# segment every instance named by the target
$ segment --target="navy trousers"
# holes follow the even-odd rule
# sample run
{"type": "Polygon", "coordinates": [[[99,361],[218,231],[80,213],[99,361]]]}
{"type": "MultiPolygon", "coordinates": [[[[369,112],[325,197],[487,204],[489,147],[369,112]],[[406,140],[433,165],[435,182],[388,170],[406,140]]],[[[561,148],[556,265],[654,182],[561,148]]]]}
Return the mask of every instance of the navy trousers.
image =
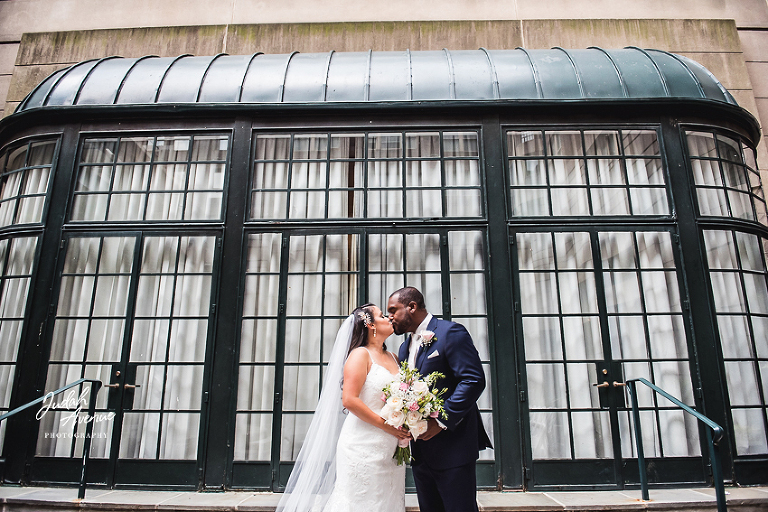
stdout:
{"type": "Polygon", "coordinates": [[[431,468],[426,464],[419,464],[412,466],[413,475],[417,491],[420,512],[479,512],[476,500],[476,483],[475,462],[462,466],[440,470],[431,468]]]}

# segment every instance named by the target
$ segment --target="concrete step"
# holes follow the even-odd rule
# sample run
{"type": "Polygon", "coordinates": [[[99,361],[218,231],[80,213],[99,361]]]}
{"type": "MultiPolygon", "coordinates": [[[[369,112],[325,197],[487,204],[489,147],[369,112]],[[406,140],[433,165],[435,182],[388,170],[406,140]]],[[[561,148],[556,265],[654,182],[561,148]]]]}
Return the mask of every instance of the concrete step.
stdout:
{"type": "MultiPolygon", "coordinates": [[[[242,511],[274,512],[281,494],[237,491],[219,492],[198,492],[88,489],[84,500],[77,500],[77,489],[65,488],[0,486],[0,512],[81,512],[85,510],[94,512],[163,510],[168,511],[242,511]]],[[[716,512],[715,490],[708,488],[685,488],[681,489],[650,489],[650,501],[641,501],[640,490],[551,492],[478,492],[479,509],[484,512],[553,512],[568,511],[581,512],[596,511],[607,512],[611,511],[698,512],[716,512]]],[[[727,487],[727,503],[729,512],[768,512],[768,487],[727,487]]],[[[406,499],[406,512],[418,512],[418,506],[415,494],[407,494],[406,499]]]]}

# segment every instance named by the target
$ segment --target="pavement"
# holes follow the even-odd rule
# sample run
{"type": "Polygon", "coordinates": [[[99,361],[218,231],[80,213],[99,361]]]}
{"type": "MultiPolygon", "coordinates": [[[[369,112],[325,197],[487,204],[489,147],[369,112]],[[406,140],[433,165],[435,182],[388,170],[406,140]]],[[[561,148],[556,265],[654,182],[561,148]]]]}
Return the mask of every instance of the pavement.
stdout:
{"type": "MultiPolygon", "coordinates": [[[[179,511],[248,511],[273,512],[282,494],[242,491],[210,492],[88,489],[84,500],[77,500],[77,488],[21,487],[0,485],[0,512],[14,512],[125,511],[129,510],[144,511],[154,510],[179,511]]],[[[485,512],[624,511],[639,511],[716,512],[715,492],[713,488],[684,488],[680,489],[650,489],[650,501],[642,501],[640,490],[537,492],[508,491],[500,492],[478,492],[479,511],[485,512]]],[[[768,512],[768,487],[726,487],[728,509],[732,512],[768,512]]],[[[415,494],[406,494],[406,512],[418,512],[418,506],[415,494]]]]}

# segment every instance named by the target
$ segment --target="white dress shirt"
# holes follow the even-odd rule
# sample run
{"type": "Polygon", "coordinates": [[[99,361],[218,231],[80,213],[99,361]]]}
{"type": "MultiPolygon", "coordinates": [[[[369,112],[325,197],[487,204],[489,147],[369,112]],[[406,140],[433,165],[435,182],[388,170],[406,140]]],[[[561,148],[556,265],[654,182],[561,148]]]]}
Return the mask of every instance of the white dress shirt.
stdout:
{"type": "Polygon", "coordinates": [[[415,368],[415,363],[418,352],[421,345],[421,333],[426,330],[433,317],[430,312],[412,334],[409,349],[408,363],[410,367],[415,368]]]}

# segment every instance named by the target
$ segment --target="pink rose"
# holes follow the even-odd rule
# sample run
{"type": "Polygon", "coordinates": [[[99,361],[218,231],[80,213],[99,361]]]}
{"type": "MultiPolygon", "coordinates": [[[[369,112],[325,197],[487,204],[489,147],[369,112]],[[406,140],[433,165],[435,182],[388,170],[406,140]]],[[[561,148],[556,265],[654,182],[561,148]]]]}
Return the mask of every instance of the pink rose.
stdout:
{"type": "Polygon", "coordinates": [[[381,398],[382,401],[386,402],[387,399],[386,394],[382,393],[381,398]]]}
{"type": "Polygon", "coordinates": [[[432,411],[429,416],[432,418],[437,418],[439,414],[438,411],[432,411]]]}
{"type": "Polygon", "coordinates": [[[417,402],[412,402],[408,407],[410,411],[415,411],[419,409],[419,406],[417,402]]]}
{"type": "Polygon", "coordinates": [[[405,391],[409,390],[408,389],[408,384],[406,383],[401,383],[400,386],[400,390],[405,391]]]}

